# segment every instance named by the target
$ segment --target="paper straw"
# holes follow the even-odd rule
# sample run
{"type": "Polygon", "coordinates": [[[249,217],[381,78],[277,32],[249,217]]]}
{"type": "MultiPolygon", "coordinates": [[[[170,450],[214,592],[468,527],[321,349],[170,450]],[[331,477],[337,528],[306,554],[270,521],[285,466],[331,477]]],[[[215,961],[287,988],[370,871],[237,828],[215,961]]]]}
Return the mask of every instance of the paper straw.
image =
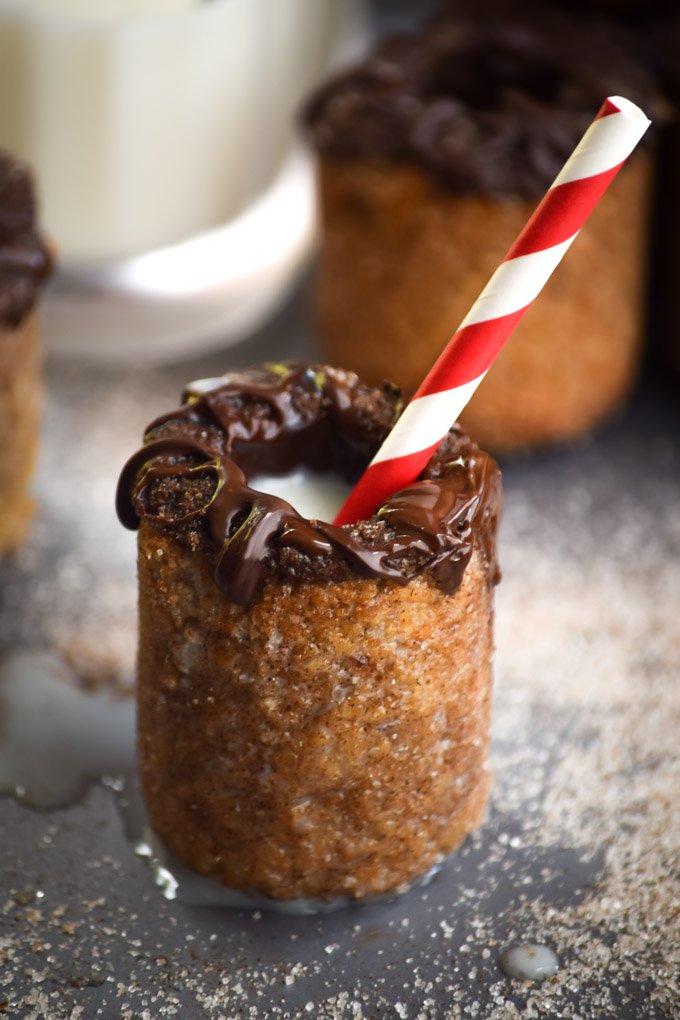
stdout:
{"type": "Polygon", "coordinates": [[[565,254],[595,206],[650,124],[645,114],[629,100],[617,96],[606,98],[603,106],[526,225],[411,400],[336,517],[334,523],[341,526],[368,517],[395,492],[414,482],[481,382],[492,363],[565,254]]]}

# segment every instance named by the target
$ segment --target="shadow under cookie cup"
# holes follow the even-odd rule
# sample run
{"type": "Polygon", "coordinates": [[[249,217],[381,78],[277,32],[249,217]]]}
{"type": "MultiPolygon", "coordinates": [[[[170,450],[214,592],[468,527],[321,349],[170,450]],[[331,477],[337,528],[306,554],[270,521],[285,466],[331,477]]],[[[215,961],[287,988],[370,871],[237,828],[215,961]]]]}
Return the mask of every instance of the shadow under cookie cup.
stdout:
{"type": "MultiPolygon", "coordinates": [[[[192,498],[180,480],[187,469],[201,468],[199,451],[154,454],[154,444],[192,435],[221,462],[247,462],[250,477],[281,443],[283,467],[322,459],[327,443],[336,446],[339,431],[350,437],[352,474],[361,470],[389,429],[399,404],[395,391],[369,390],[351,374],[321,366],[288,366],[225,377],[225,386],[164,417],[121,482],[121,517],[131,525],[130,508],[139,516],[140,643],[138,673],[139,769],[152,825],[169,849],[184,863],[232,888],[256,891],[274,899],[364,897],[404,887],[430,868],[482,822],[490,783],[487,759],[491,700],[492,586],[496,576],[494,542],[500,503],[499,474],[492,460],[455,429],[426,470],[431,477],[395,496],[372,521],[341,529],[301,518],[287,503],[268,496],[263,504],[280,517],[259,549],[260,582],[246,599],[230,588],[235,560],[224,570],[225,547],[218,548],[204,514],[197,513],[188,532],[172,524],[149,470],[172,487],[186,514],[192,498]],[[246,441],[228,438],[246,431],[259,451],[249,459],[246,441]],[[442,520],[430,532],[433,507],[442,520]],[[273,436],[261,443],[262,428],[273,436]]],[[[228,470],[234,490],[225,501],[246,499],[247,514],[237,514],[223,546],[235,544],[241,557],[254,549],[238,532],[260,524],[257,494],[228,470]]],[[[215,507],[208,487],[200,498],[215,507]]]]}

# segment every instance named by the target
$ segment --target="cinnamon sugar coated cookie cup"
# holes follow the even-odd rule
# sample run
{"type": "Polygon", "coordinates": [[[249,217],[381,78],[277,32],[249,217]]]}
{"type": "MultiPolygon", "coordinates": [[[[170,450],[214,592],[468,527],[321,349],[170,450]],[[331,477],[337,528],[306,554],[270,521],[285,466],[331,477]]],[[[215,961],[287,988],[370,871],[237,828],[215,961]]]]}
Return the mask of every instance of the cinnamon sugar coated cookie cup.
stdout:
{"type": "Polygon", "coordinates": [[[0,435],[4,438],[0,448],[0,554],[10,552],[18,547],[24,539],[31,521],[34,506],[30,494],[30,484],[38,449],[39,414],[41,387],[40,359],[36,316],[33,312],[17,327],[8,326],[0,327],[0,435]]]}
{"type": "MultiPolygon", "coordinates": [[[[308,103],[305,125],[318,156],[322,234],[316,285],[318,319],[327,354],[373,383],[390,376],[409,394],[415,391],[496,270],[608,95],[617,94],[638,102],[650,116],[662,105],[659,94],[625,37],[595,19],[574,25],[568,15],[544,5],[481,4],[465,4],[421,29],[383,40],[364,62],[323,86],[308,103]]],[[[561,264],[490,369],[460,419],[481,445],[502,453],[575,439],[592,429],[624,401],[636,376],[641,342],[652,160],[649,152],[637,150],[607,191],[561,264]]]]}
{"type": "Polygon", "coordinates": [[[150,427],[144,448],[127,463],[119,487],[119,514],[126,525],[139,527],[140,636],[138,664],[138,737],[140,777],[153,828],[180,861],[234,889],[257,892],[275,900],[361,898],[404,888],[448,854],[483,820],[490,783],[488,756],[491,694],[492,588],[496,579],[495,538],[501,498],[497,465],[454,427],[417,483],[393,496],[371,520],[342,528],[303,518],[284,500],[248,487],[248,474],[333,464],[348,480],[358,476],[392,425],[401,405],[395,389],[370,390],[351,373],[320,366],[261,367],[231,376],[150,427]]]}
{"type": "Polygon", "coordinates": [[[29,487],[37,454],[41,381],[36,304],[40,286],[49,271],[50,259],[35,225],[35,199],[30,174],[26,166],[0,150],[0,438],[0,555],[13,551],[21,544],[29,527],[33,508],[29,487]]]}
{"type": "MultiPolygon", "coordinates": [[[[460,324],[534,210],[535,203],[518,198],[497,199],[451,195],[417,167],[323,161],[319,174],[324,235],[317,273],[317,310],[329,358],[344,362],[374,384],[390,373],[407,392],[415,391],[456,327],[460,324]]],[[[645,152],[636,154],[602,198],[574,245],[495,361],[461,417],[462,424],[482,444],[499,453],[570,440],[585,433],[623,403],[635,380],[640,354],[651,159],[645,152]]]]}
{"type": "Polygon", "coordinates": [[[255,889],[274,898],[366,896],[408,884],[454,848],[483,821],[490,780],[487,761],[491,688],[491,598],[482,566],[473,561],[456,596],[443,595],[431,582],[418,578],[406,587],[367,579],[303,586],[270,579],[256,605],[244,610],[217,591],[208,563],[146,523],[140,533],[139,761],[142,784],[153,826],[171,851],[197,871],[238,889],[255,889]]]}

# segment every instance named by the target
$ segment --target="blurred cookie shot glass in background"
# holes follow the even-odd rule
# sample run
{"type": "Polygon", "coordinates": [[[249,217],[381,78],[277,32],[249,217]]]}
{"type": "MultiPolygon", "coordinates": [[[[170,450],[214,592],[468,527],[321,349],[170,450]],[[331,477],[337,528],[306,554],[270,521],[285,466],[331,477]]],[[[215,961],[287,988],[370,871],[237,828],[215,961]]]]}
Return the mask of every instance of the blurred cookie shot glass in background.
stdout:
{"type": "Polygon", "coordinates": [[[36,226],[36,202],[33,181],[29,168],[8,153],[0,150],[0,557],[14,551],[22,542],[30,525],[32,506],[29,489],[38,447],[39,415],[41,385],[37,317],[36,309],[42,284],[50,269],[50,257],[36,226]]]}
{"type": "MultiPolygon", "coordinates": [[[[661,101],[655,81],[624,36],[599,20],[573,22],[555,6],[525,2],[509,7],[483,0],[474,6],[462,1],[423,27],[383,38],[368,58],[314,92],[305,110],[308,136],[319,157],[322,240],[316,283],[317,318],[328,357],[362,374],[370,383],[391,377],[408,393],[414,391],[544,193],[606,94],[629,96],[658,120],[661,101]]],[[[531,309],[463,412],[462,424],[484,446],[502,455],[573,441],[595,429],[623,404],[635,381],[642,349],[653,158],[646,139],[606,195],[537,305],[531,309]]]]}

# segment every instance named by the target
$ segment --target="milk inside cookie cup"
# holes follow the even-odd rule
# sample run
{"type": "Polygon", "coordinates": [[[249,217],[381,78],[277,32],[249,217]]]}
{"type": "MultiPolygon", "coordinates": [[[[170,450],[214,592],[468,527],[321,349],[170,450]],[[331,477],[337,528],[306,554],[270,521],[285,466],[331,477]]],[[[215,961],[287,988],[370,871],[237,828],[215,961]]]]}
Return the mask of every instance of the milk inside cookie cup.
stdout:
{"type": "Polygon", "coordinates": [[[499,500],[497,469],[491,460],[458,432],[449,439],[452,459],[432,464],[432,476],[388,502],[379,517],[346,529],[299,517],[292,507],[239,481],[230,465],[215,492],[228,492],[222,503],[204,482],[199,483],[213,515],[207,541],[195,496],[180,479],[187,470],[197,479],[206,467],[185,443],[209,443],[217,461],[221,436],[250,435],[250,452],[234,438],[231,451],[255,479],[272,465],[327,464],[338,457],[346,476],[353,457],[365,464],[398,405],[394,391],[368,390],[351,374],[321,367],[284,366],[283,375],[261,369],[246,379],[231,377],[222,393],[167,416],[147,435],[148,445],[129,463],[121,483],[121,517],[132,525],[130,511],[139,516],[140,637],[138,674],[139,764],[144,795],[155,832],[183,863],[233,889],[253,890],[276,900],[360,898],[404,888],[450,851],[483,819],[489,784],[487,757],[491,685],[492,545],[499,500]],[[215,522],[229,520],[226,548],[215,546],[215,522]],[[268,405],[271,411],[259,423],[254,409],[268,405]],[[254,589],[245,577],[252,568],[260,575],[254,589]],[[439,515],[442,523],[431,533],[426,523],[439,515]]]}
{"type": "Polygon", "coordinates": [[[304,518],[331,521],[351,490],[351,486],[333,473],[317,473],[301,468],[284,476],[270,475],[255,476],[251,481],[251,485],[255,489],[275,495],[289,502],[304,518]]]}

